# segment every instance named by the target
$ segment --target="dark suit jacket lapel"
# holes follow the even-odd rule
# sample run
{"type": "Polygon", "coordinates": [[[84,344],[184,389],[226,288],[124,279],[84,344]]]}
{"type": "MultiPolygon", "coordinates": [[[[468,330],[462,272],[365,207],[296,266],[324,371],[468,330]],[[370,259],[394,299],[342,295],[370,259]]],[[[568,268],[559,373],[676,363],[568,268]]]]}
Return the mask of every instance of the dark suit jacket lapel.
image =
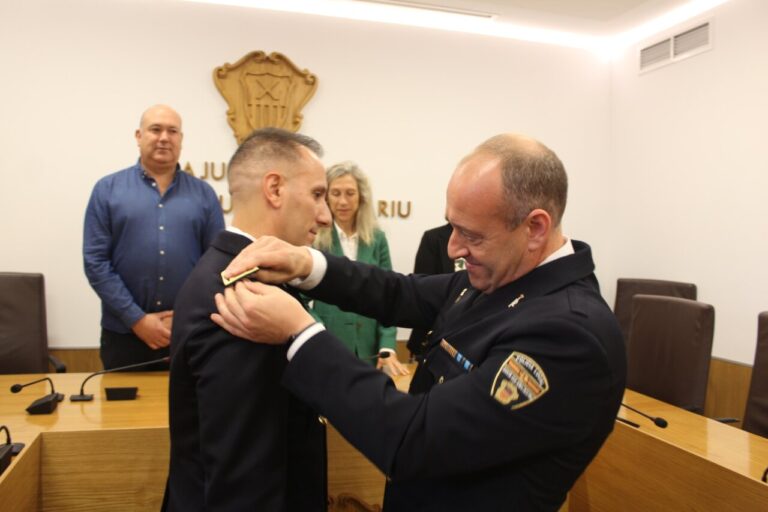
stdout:
{"type": "Polygon", "coordinates": [[[240,251],[251,243],[250,239],[242,235],[230,231],[224,230],[219,233],[213,241],[211,245],[219,250],[220,250],[235,257],[240,251]]]}

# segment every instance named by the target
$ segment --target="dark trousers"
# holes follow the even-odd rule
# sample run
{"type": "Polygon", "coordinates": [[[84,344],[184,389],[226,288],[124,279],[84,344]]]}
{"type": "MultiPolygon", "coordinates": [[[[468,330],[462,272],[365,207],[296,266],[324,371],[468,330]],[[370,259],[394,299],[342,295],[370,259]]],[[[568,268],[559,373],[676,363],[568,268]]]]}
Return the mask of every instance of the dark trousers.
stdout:
{"type": "MultiPolygon", "coordinates": [[[[105,369],[111,369],[163,358],[169,355],[169,347],[156,350],[152,349],[133,333],[118,333],[102,328],[100,343],[100,356],[105,369]]],[[[169,364],[165,362],[141,367],[124,371],[164,371],[169,369],[169,364]]]]}

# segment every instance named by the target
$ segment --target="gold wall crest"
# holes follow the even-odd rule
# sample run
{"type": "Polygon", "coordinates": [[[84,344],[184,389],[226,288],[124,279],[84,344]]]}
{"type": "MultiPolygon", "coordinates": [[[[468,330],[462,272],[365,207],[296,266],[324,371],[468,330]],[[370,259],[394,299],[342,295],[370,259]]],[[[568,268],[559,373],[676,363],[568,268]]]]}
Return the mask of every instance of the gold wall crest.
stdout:
{"type": "Polygon", "coordinates": [[[317,87],[318,78],[307,70],[300,70],[284,55],[274,52],[269,55],[261,51],[254,51],[244,56],[233,65],[228,63],[214,69],[213,76],[216,86],[228,104],[227,118],[239,144],[254,130],[265,127],[277,127],[293,131],[299,131],[303,117],[301,110],[312,97],[317,87]]]}

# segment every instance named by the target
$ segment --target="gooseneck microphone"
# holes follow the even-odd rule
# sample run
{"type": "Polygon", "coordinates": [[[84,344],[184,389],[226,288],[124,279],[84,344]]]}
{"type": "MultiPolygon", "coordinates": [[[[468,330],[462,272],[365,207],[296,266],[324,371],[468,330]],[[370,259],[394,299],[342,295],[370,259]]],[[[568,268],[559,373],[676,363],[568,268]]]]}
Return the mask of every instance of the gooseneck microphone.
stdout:
{"type": "Polygon", "coordinates": [[[16,443],[12,443],[10,431],[6,425],[0,426],[0,431],[6,431],[6,441],[5,445],[0,445],[0,447],[10,447],[11,453],[12,456],[18,455],[25,446],[25,444],[20,442],[16,443]]]}
{"type": "Polygon", "coordinates": [[[657,426],[661,428],[665,428],[668,426],[668,422],[664,418],[658,417],[654,417],[640,411],[622,402],[621,405],[622,406],[650,420],[657,426]]]}
{"type": "Polygon", "coordinates": [[[13,393],[18,393],[23,388],[40,382],[47,381],[50,383],[51,389],[51,393],[34,401],[26,410],[30,414],[49,414],[56,410],[58,403],[64,399],[64,395],[60,393],[55,392],[53,381],[48,377],[46,377],[24,384],[15,384],[11,386],[10,391],[13,393]]]}
{"type": "Polygon", "coordinates": [[[24,443],[12,443],[9,429],[3,424],[0,429],[6,431],[6,443],[0,446],[0,476],[11,463],[11,458],[19,453],[24,446],[24,443]]]}
{"type": "MultiPolygon", "coordinates": [[[[135,364],[98,371],[87,376],[82,383],[79,394],[70,396],[71,402],[84,401],[89,401],[93,400],[93,394],[84,394],[84,387],[88,380],[95,376],[103,374],[142,367],[160,363],[168,362],[171,358],[167,356],[162,358],[135,364]]],[[[114,393],[115,399],[122,400],[135,398],[137,388],[107,388],[108,399],[110,399],[109,389],[113,391],[118,390],[114,393]]]]}

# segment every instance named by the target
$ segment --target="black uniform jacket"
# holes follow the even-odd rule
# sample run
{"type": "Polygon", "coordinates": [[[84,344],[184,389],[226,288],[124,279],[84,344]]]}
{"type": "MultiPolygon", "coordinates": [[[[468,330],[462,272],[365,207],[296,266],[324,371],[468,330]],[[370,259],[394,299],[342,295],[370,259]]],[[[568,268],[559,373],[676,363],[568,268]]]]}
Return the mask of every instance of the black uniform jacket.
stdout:
{"type": "MultiPolygon", "coordinates": [[[[449,223],[439,227],[430,229],[424,232],[415,259],[414,274],[430,274],[451,273],[455,271],[455,262],[447,255],[447,245],[453,229],[449,223]]],[[[411,353],[421,355],[423,352],[428,330],[420,328],[414,328],[410,335],[407,346],[411,353]]]]}
{"type": "Polygon", "coordinates": [[[214,295],[224,289],[220,273],[240,250],[251,242],[247,238],[231,232],[222,231],[203,256],[182,288],[176,301],[173,323],[169,398],[171,446],[169,481],[166,495],[168,511],[327,511],[326,491],[325,431],[317,415],[279,384],[287,362],[284,347],[256,344],[233,336],[212,323],[208,315],[215,311],[214,295]]]}
{"type": "Polygon", "coordinates": [[[589,246],[573,241],[575,253],[542,266],[487,296],[472,289],[465,271],[435,276],[405,276],[328,255],[327,276],[310,294],[319,299],[377,319],[388,325],[435,327],[408,394],[398,392],[388,377],[355,358],[328,331],[315,335],[295,354],[282,379],[287,387],[329,419],[344,436],[392,479],[387,484],[384,506],[387,511],[555,511],[611,431],[625,386],[626,363],[622,336],[613,314],[600,296],[589,246]]]}

